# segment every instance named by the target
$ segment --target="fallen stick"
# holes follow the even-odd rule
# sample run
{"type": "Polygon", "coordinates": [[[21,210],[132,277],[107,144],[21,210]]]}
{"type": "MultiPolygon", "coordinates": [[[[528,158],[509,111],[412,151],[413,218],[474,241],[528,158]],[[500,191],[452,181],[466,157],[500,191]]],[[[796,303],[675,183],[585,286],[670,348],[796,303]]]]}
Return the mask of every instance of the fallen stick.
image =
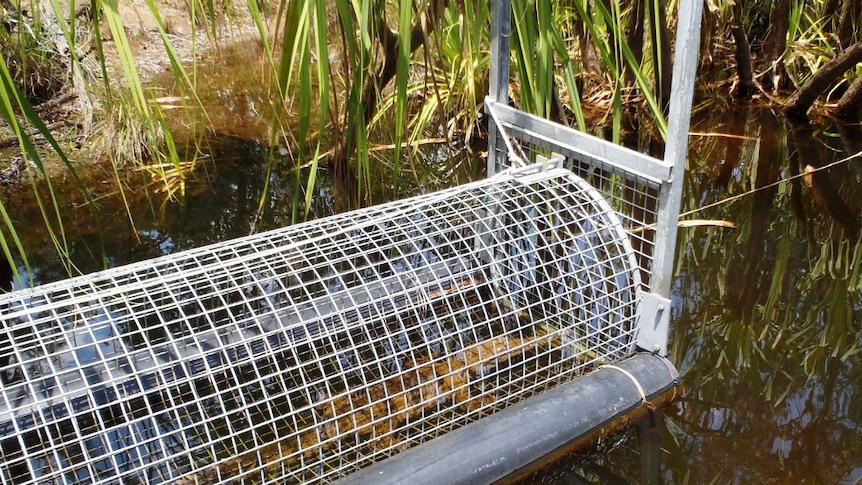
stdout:
{"type": "MultiPolygon", "coordinates": [[[[19,139],[17,136],[5,137],[7,138],[0,139],[0,149],[13,147],[19,143],[19,139]]],[[[52,131],[59,128],[72,125],[76,125],[76,123],[68,120],[62,120],[46,125],[47,131],[52,131]]],[[[41,130],[34,128],[25,132],[25,135],[29,137],[35,136],[41,134],[41,130]]]]}

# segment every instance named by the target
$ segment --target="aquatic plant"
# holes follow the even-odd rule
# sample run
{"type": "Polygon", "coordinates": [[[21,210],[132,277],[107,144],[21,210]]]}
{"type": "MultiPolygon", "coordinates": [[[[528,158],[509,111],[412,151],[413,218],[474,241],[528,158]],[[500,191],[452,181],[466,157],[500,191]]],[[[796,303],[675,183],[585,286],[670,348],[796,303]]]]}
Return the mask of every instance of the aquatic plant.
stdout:
{"type": "MultiPolygon", "coordinates": [[[[180,30],[162,5],[148,0],[136,14],[146,17],[159,44],[145,53],[135,50],[136,35],[117,0],[103,0],[71,10],[57,2],[14,2],[0,13],[0,34],[11,40],[2,54],[8,65],[14,58],[17,66],[2,89],[13,100],[12,86],[26,86],[26,78],[45,77],[32,68],[51,60],[46,52],[66,52],[58,77],[69,81],[80,104],[72,121],[79,144],[90,150],[86,157],[110,160],[116,172],[138,164],[162,185],[160,189],[182,199],[188,174],[198,168],[197,157],[207,152],[206,134],[211,122],[201,95],[205,86],[198,74],[203,51],[219,53],[236,37],[254,33],[263,55],[252,67],[266,89],[266,145],[287,155],[270,156],[269,177],[293,177],[293,200],[294,220],[304,219],[311,212],[322,169],[334,174],[344,209],[402,195],[402,182],[413,174],[417,146],[430,141],[447,145],[447,153],[480,152],[487,121],[481,109],[488,82],[489,2],[461,3],[444,0],[384,2],[379,0],[211,2],[194,0],[183,7],[192,31],[180,30]],[[153,89],[151,62],[157,55],[168,70],[170,90],[153,89]],[[30,45],[45,46],[50,37],[67,48],[30,50],[30,45]],[[21,54],[33,52],[42,61],[18,61],[21,54]],[[181,100],[166,112],[160,99],[181,100]]],[[[513,1],[512,97],[521,108],[619,141],[640,126],[659,144],[664,133],[675,3],[663,0],[513,1]]],[[[765,83],[766,70],[774,81],[784,65],[789,80],[803,81],[837,51],[834,32],[840,45],[857,40],[849,12],[833,15],[836,2],[782,2],[771,5],[713,1],[702,46],[704,65],[734,65],[727,51],[720,50],[728,38],[746,39],[749,50],[768,43],[770,56],[751,70],[751,82],[765,83]]],[[[702,85],[723,91],[735,73],[715,68],[701,78],[702,85]]],[[[68,146],[48,144],[48,149],[23,150],[28,158],[68,159],[68,146]]],[[[266,189],[259,202],[260,212],[271,206],[273,194],[266,189]]],[[[20,116],[24,111],[12,100],[6,117],[20,116]]],[[[121,193],[123,176],[113,176],[121,193]]],[[[52,225],[66,223],[61,215],[52,225]]]]}

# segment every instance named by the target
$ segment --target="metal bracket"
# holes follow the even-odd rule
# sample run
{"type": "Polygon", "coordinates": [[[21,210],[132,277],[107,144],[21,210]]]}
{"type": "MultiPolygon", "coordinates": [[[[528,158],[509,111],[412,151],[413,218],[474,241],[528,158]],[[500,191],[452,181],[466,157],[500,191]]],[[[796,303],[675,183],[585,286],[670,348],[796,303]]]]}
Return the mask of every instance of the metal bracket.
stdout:
{"type": "Polygon", "coordinates": [[[565,162],[565,158],[561,155],[555,154],[549,158],[543,157],[537,157],[536,162],[529,165],[510,168],[498,174],[499,178],[508,177],[520,183],[529,184],[540,183],[551,178],[563,176],[571,172],[564,168],[565,162]]]}
{"type": "Polygon", "coordinates": [[[639,348],[663,356],[667,355],[667,344],[669,331],[670,311],[670,300],[655,293],[642,293],[637,315],[638,335],[636,343],[639,348]]]}

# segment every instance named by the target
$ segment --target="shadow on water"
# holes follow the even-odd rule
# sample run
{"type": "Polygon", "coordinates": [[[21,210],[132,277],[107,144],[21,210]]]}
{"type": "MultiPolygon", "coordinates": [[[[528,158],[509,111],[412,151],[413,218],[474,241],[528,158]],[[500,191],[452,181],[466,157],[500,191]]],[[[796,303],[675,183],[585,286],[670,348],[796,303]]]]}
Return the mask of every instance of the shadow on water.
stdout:
{"type": "MultiPolygon", "coordinates": [[[[266,159],[269,155],[266,147],[257,143],[229,138],[210,140],[211,161],[200,162],[188,180],[186,195],[179,200],[172,200],[164,193],[153,193],[153,186],[142,176],[126,182],[130,189],[125,193],[128,211],[119,193],[100,194],[97,204],[101,221],[93,221],[91,209],[75,202],[81,198],[73,186],[60,196],[68,202],[64,216],[68,222],[65,227],[70,243],[70,258],[80,273],[87,273],[101,269],[147,259],[249,234],[257,214],[267,175],[266,159]]],[[[69,277],[42,225],[28,226],[25,221],[42,221],[38,206],[16,190],[2,195],[11,217],[17,221],[22,241],[28,252],[32,273],[24,282],[16,282],[16,287],[27,287],[69,277]]],[[[254,229],[259,231],[291,224],[293,181],[272,176],[270,190],[273,195],[254,229]]],[[[332,201],[331,186],[325,179],[321,182],[312,215],[325,215],[331,212],[332,201]]]]}
{"type": "MultiPolygon", "coordinates": [[[[294,197],[298,186],[304,191],[304,183],[296,184],[296,170],[278,168],[287,164],[277,159],[273,173],[268,170],[271,155],[268,147],[253,139],[231,136],[222,136],[207,140],[208,153],[186,180],[186,194],[178,200],[171,200],[167,194],[152,191],[160,185],[153,184],[142,175],[126,182],[128,189],[124,199],[119,193],[97,194],[99,221],[93,221],[93,212],[81,202],[75,187],[67,186],[57,190],[61,199],[67,202],[64,217],[70,249],[69,255],[77,273],[87,274],[97,270],[143,260],[289,225],[296,219],[317,219],[343,210],[336,187],[328,171],[320,169],[307,217],[303,193],[294,197]],[[268,178],[266,201],[260,206],[268,178]]],[[[57,253],[42,225],[39,206],[26,189],[0,192],[27,251],[31,272],[28,276],[22,264],[19,269],[25,280],[15,282],[15,290],[68,278],[67,268],[57,259],[57,253]],[[38,221],[34,226],[25,221],[38,221]]],[[[484,162],[463,151],[457,152],[444,145],[431,145],[416,154],[410,163],[414,170],[404,176],[400,189],[408,195],[423,193],[481,178],[484,174],[484,162]]],[[[373,197],[382,201],[391,196],[393,189],[381,183],[380,192],[373,197]]],[[[384,160],[391,150],[376,150],[372,156],[379,158],[381,171],[385,171],[384,160]]],[[[0,266],[0,280],[9,281],[4,268],[0,266]]],[[[301,171],[299,177],[303,181],[307,174],[301,171]]]]}

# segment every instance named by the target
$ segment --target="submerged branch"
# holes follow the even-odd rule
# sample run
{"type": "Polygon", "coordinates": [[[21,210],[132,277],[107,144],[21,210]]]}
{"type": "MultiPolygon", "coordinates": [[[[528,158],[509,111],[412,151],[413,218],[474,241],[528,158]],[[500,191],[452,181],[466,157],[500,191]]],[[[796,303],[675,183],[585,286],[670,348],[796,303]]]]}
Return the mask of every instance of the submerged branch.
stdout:
{"type": "MultiPolygon", "coordinates": [[[[44,126],[50,131],[51,131],[68,126],[79,126],[78,123],[71,120],[61,120],[44,126]]],[[[18,136],[12,136],[0,139],[0,149],[12,147],[19,144],[20,140],[18,136]]],[[[33,137],[42,134],[41,130],[37,128],[34,128],[24,133],[28,137],[33,137]]]]}
{"type": "Polygon", "coordinates": [[[858,77],[851,85],[838,102],[834,110],[835,115],[843,119],[848,120],[858,118],[859,112],[862,107],[862,77],[858,77]]]}

